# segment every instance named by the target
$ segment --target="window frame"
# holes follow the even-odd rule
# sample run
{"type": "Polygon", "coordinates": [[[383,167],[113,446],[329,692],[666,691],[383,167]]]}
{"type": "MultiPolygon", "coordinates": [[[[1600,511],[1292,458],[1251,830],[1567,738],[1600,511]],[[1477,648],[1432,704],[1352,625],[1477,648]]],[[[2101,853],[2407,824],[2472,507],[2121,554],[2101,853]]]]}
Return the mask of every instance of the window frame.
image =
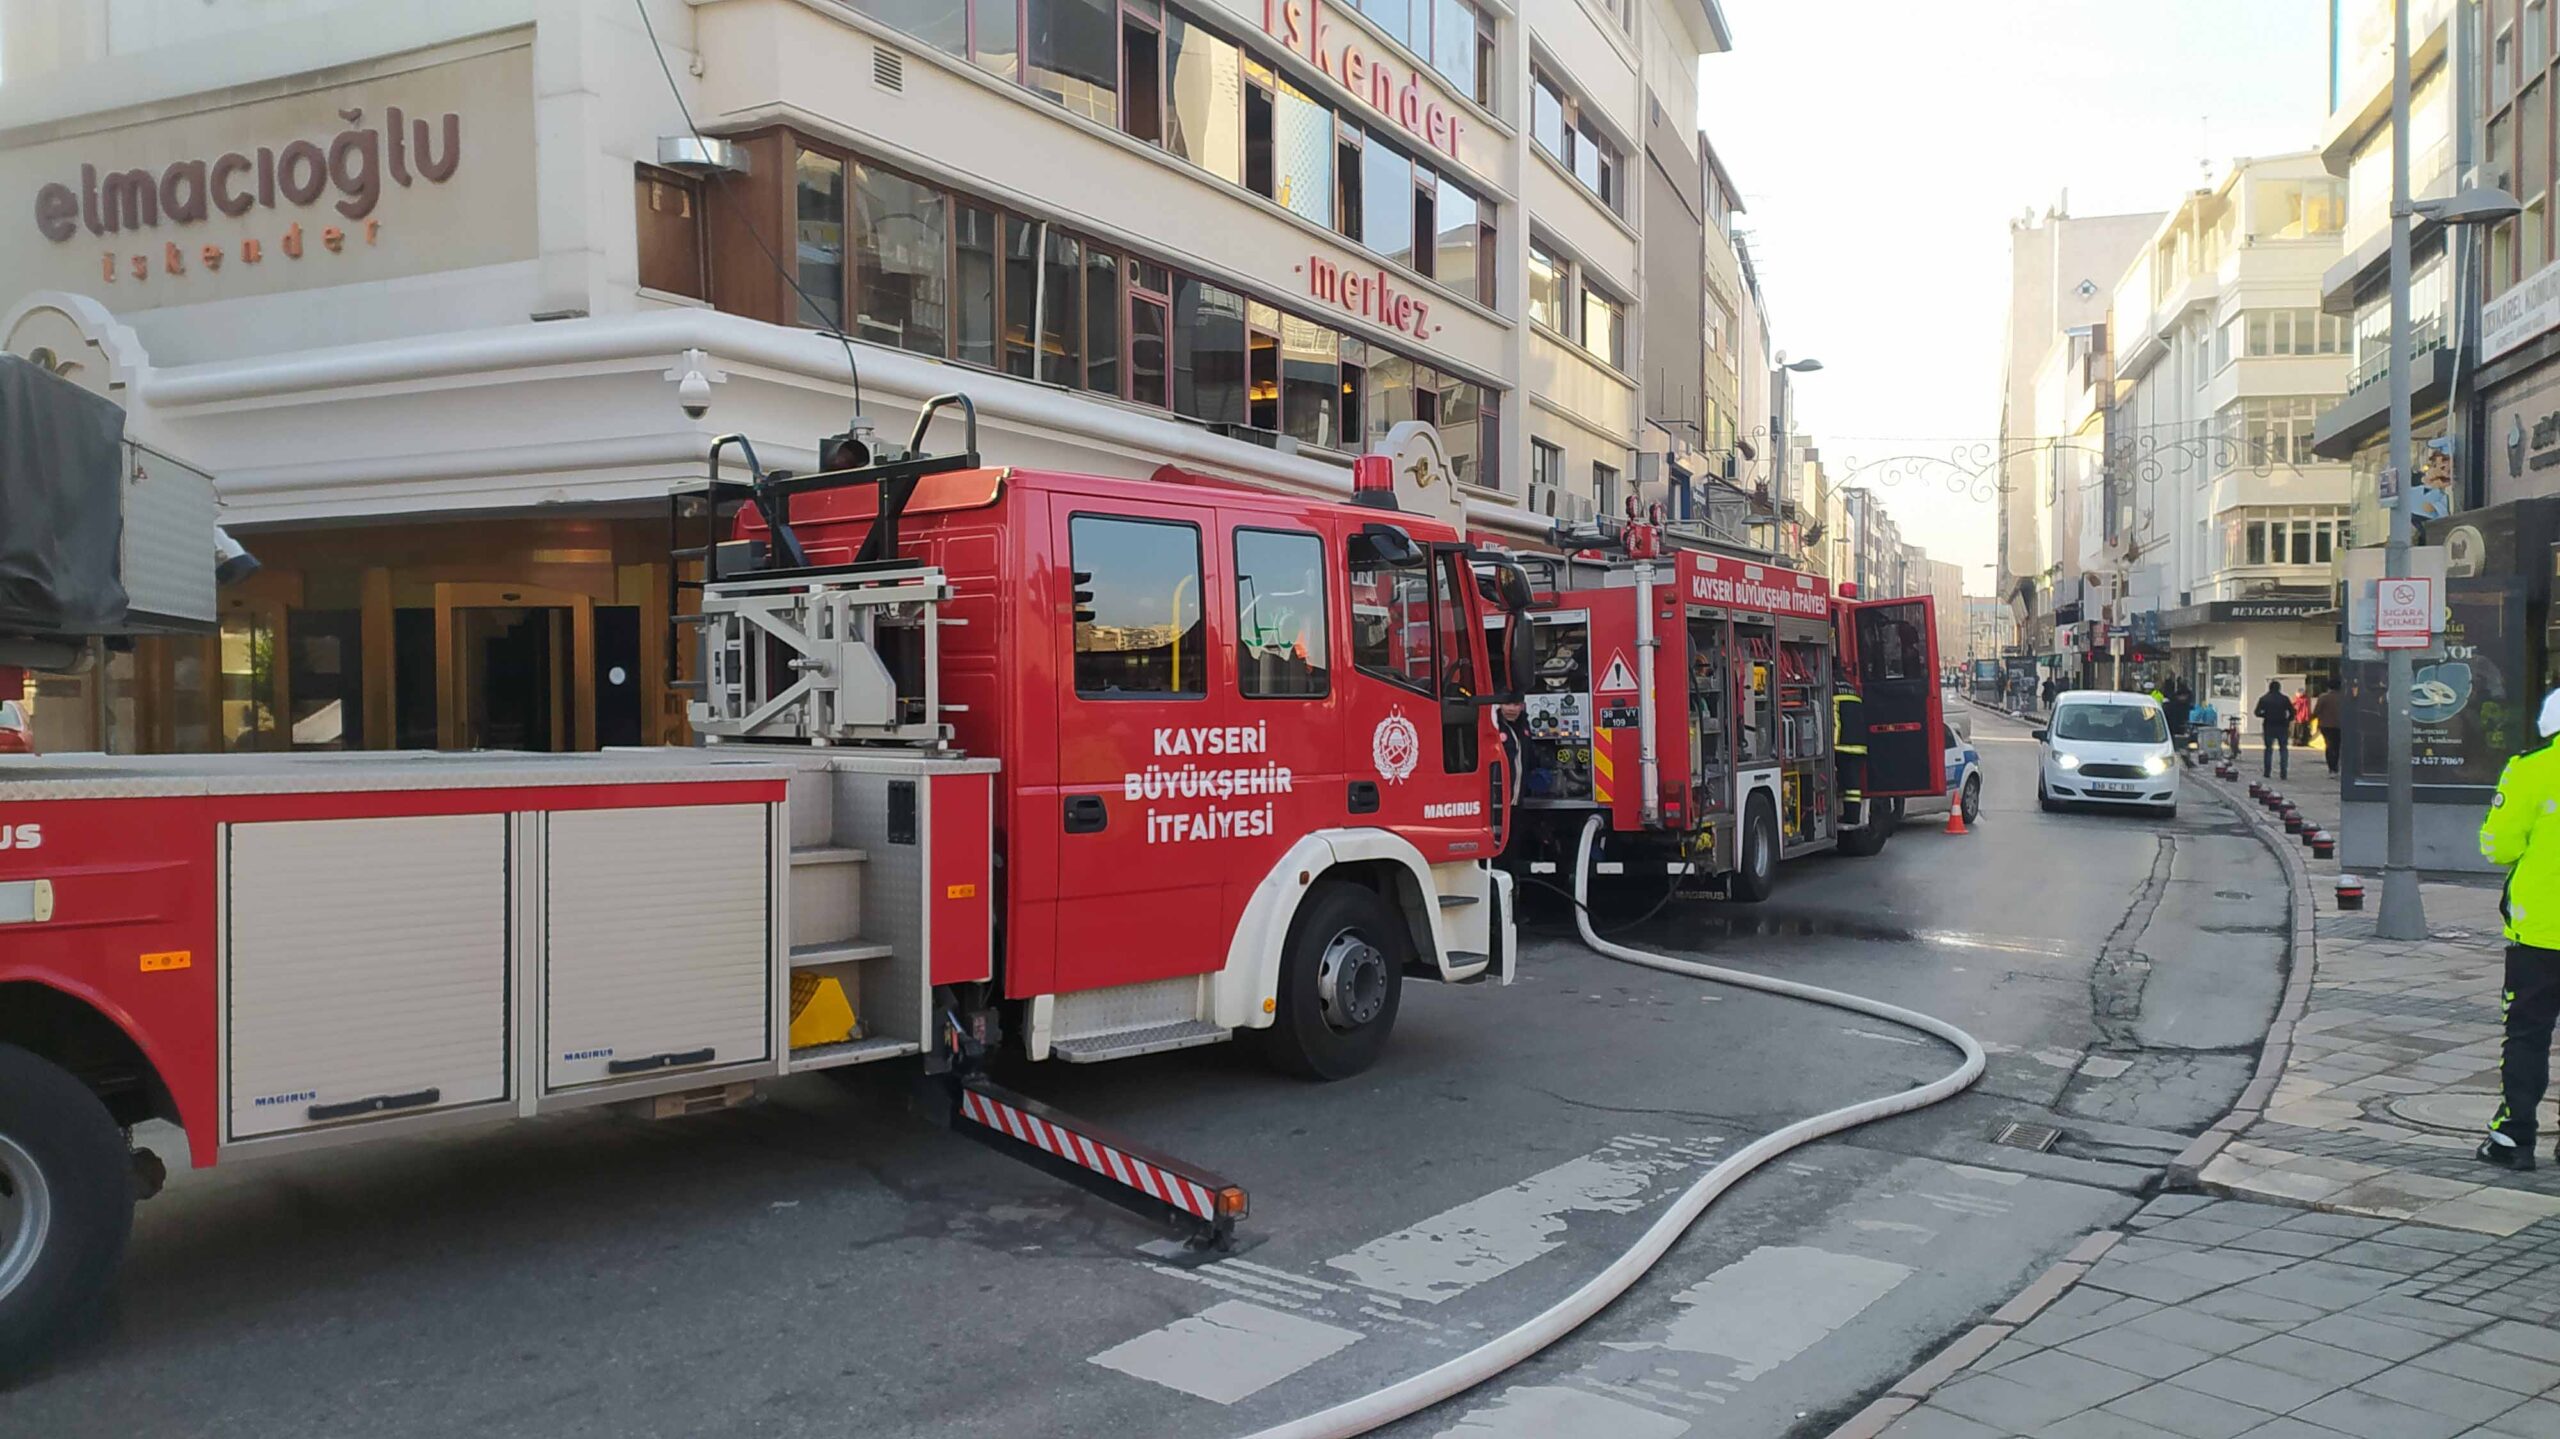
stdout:
{"type": "MultiPolygon", "coordinates": [[[[1435,574],[1437,555],[1429,546],[1419,546],[1420,562],[1411,566],[1388,565],[1381,561],[1378,568],[1397,575],[1410,571],[1420,577],[1431,647],[1428,681],[1420,681],[1384,665],[1372,666],[1361,659],[1356,599],[1351,605],[1353,666],[1356,672],[1427,698],[1438,698],[1440,665],[1439,585],[1435,574]]],[[[1344,559],[1346,594],[1356,595],[1356,581],[1352,577],[1360,570],[1359,562],[1351,557],[1347,544],[1344,559]]],[[[1390,625],[1396,621],[1390,611],[1390,625]]]]}
{"type": "MultiPolygon", "coordinates": [[[[1075,522],[1082,519],[1118,524],[1188,530],[1192,536],[1195,604],[1200,620],[1201,637],[1200,688],[1196,693],[1171,690],[1112,694],[1085,690],[1075,662],[1085,652],[1077,646],[1073,598],[1065,608],[1069,626],[1069,689],[1077,700],[1104,703],[1147,702],[1203,702],[1213,697],[1208,667],[1216,647],[1210,634],[1210,610],[1205,593],[1211,577],[1205,563],[1204,527],[1199,521],[1105,511],[1070,510],[1068,514],[1067,561],[1071,591],[1076,571],[1075,522]]],[[[1178,635],[1175,641],[1177,655],[1180,643],[1178,635]]]]}
{"type": "Polygon", "coordinates": [[[1231,640],[1238,648],[1237,693],[1242,699],[1275,702],[1324,702],[1332,699],[1333,645],[1330,598],[1331,556],[1324,534],[1316,530],[1239,524],[1230,531],[1230,555],[1232,563],[1232,581],[1238,588],[1236,596],[1236,622],[1231,640]],[[1318,614],[1314,632],[1321,636],[1325,651],[1323,667],[1318,671],[1322,686],[1312,694],[1256,694],[1251,687],[1241,658],[1241,646],[1245,643],[1244,600],[1240,588],[1248,575],[1241,545],[1247,535],[1310,540],[1316,545],[1317,604],[1318,614]]]}

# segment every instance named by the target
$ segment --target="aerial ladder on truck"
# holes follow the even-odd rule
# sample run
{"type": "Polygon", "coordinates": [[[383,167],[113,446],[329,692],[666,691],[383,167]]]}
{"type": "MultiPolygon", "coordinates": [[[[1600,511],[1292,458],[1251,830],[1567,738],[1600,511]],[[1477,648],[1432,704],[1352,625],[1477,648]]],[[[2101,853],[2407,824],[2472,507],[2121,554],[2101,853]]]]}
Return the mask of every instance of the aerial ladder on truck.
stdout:
{"type": "Polygon", "coordinates": [[[1748,903],[1769,897],[1781,862],[1830,851],[1869,857],[1884,847],[1906,798],[1933,794],[1941,784],[1940,704],[1930,598],[1859,599],[1854,587],[1782,565],[1769,553],[1675,531],[1633,515],[1624,523],[1559,534],[1559,554],[1523,558],[1534,591],[1524,675],[1522,832],[1508,859],[1528,876],[1569,869],[1585,827],[1596,825],[1594,888],[1706,888],[1748,903]]]}
{"type": "MultiPolygon", "coordinates": [[[[821,443],[818,472],[767,470],[743,435],[712,443],[708,478],[670,500],[691,611],[672,640],[700,746],[554,755],[514,753],[0,757],[0,1369],[31,1354],[108,1281],[161,1161],[130,1144],[136,1124],[175,1123],[195,1168],[615,1104],[661,1118],[736,1105],[773,1078],[905,1061],[929,1079],[956,1131],[1174,1228],[1195,1254],[1230,1246],[1249,1199],[1232,1180],[992,1084],[992,1055],[1088,1064],[1242,1039],[1287,1073],[1338,1079],[1376,1061],[1409,982],[1508,983],[1517,960],[1511,877],[1493,863],[1516,819],[1494,713],[1526,638],[1527,576],[1444,521],[1395,511],[1386,460],[1363,458],[1353,505],[1257,490],[1167,467],[1143,482],[986,466],[967,398],[940,396],[896,446],[857,426],[821,443]],[[924,438],[948,414],[964,432],[959,451],[929,454],[924,438]],[[375,1042],[381,1015],[401,1015],[401,1044],[375,1042]],[[1487,648],[1497,610],[1514,653],[1487,648]]],[[[204,632],[214,621],[215,493],[202,474],[165,466],[167,494],[137,480],[114,404],[1,356],[0,476],[0,664],[76,664],[97,636],[204,632]],[[30,514],[77,543],[7,548],[30,514]]]]}

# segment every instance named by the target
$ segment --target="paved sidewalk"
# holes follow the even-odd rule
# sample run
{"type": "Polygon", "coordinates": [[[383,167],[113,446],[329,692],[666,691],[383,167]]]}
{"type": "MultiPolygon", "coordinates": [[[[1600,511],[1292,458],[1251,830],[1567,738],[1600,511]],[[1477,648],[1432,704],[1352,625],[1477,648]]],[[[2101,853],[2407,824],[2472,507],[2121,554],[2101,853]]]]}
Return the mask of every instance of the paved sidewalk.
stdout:
{"type": "MultiPolygon", "coordinates": [[[[2560,1167],[2549,1154],[2560,1120],[2547,1116],[2542,1126],[2543,1167],[2532,1175],[2512,1175],[2471,1157],[2497,1099],[2503,953],[2496,888],[2483,884],[2427,883],[2422,890],[2433,937],[2417,944],[2383,941],[2373,935],[2381,880],[2366,874],[2366,909],[2348,914],[2335,908],[2336,861],[2309,859],[2307,850],[2245,794],[2257,764],[2251,755],[2239,785],[2224,785],[2202,770],[2189,776],[2232,793],[2254,822],[2284,840],[2299,899],[2306,887],[2314,910],[2312,980],[2306,1009],[2289,1027],[2280,1022],[2267,1043],[2283,1065],[2272,1086],[2244,1095],[2229,1144],[2201,1168],[2200,1183],[2209,1190],[2506,1236],[2560,1216],[2560,1167]]],[[[2314,825],[2335,831],[2339,791],[2315,760],[2278,787],[2314,825]]]]}
{"type": "Polygon", "coordinates": [[[2173,1194],[2156,1199],[2056,1294],[2029,1291],[1913,1377],[1935,1383],[1925,1399],[1885,1398],[1841,1433],[1881,1431],[1885,1439],[2282,1439],[2554,1439],[2560,1420],[2560,1219],[2538,1222],[2508,1238],[2248,1201],[2173,1194]]]}

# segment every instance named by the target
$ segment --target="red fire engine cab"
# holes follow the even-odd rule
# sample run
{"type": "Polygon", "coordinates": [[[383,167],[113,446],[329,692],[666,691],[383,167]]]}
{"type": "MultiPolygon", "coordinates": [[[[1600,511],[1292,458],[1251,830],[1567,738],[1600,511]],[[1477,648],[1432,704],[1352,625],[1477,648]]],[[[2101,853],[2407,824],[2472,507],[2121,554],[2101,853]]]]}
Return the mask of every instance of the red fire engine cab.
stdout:
{"type": "Polygon", "coordinates": [[[980,1063],[1000,1043],[1036,1058],[1086,1063],[1248,1037],[1284,1070],[1325,1079],[1356,1073],[1380,1054],[1407,979],[1509,982],[1515,949],[1510,877],[1492,865],[1510,817],[1486,640],[1492,610],[1528,604],[1525,577],[1420,516],[1277,494],[1170,471],[1151,484],[984,466],[971,410],[962,454],[919,452],[942,397],[899,452],[837,436],[826,473],[767,474],[738,436],[714,444],[710,488],[677,500],[682,523],[700,526],[691,717],[706,746],[575,755],[333,753],[198,757],[47,756],[0,759],[0,1368],[32,1351],[107,1280],[160,1163],[128,1138],[147,1119],[178,1124],[197,1167],[618,1102],[666,1115],[737,1103],[773,1077],[909,1058],[948,1078],[954,1129],[1218,1245],[1246,1209],[1240,1186],[986,1083],[980,1063]],[[746,483],[721,478],[729,450],[747,456],[746,483]]]}
{"type": "Polygon", "coordinates": [[[1582,831],[1595,815],[1603,822],[1593,865],[1598,876],[1696,876],[1719,882],[1728,897],[1755,902],[1771,894],[1779,862],[1829,850],[1871,856],[1883,846],[1904,798],[1932,794],[1941,783],[1940,712],[1932,603],[1928,597],[1863,601],[1834,595],[1825,580],[1745,551],[1688,546],[1662,551],[1655,527],[1630,524],[1611,555],[1585,548],[1562,558],[1525,560],[1535,593],[1523,685],[1522,833],[1511,854],[1530,873],[1556,873],[1573,863],[1582,831]],[[1843,766],[1842,727],[1853,752],[1843,766]]]}

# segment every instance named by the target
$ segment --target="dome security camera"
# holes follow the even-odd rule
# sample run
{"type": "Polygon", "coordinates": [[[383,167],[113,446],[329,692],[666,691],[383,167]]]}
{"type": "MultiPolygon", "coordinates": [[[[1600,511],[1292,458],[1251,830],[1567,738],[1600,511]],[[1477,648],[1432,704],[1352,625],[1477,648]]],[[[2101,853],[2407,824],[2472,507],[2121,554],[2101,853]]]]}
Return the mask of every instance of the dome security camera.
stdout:
{"type": "Polygon", "coordinates": [[[704,416],[710,406],[712,395],[710,383],[699,368],[691,368],[682,376],[677,388],[678,401],[687,417],[697,419],[704,416]]]}

